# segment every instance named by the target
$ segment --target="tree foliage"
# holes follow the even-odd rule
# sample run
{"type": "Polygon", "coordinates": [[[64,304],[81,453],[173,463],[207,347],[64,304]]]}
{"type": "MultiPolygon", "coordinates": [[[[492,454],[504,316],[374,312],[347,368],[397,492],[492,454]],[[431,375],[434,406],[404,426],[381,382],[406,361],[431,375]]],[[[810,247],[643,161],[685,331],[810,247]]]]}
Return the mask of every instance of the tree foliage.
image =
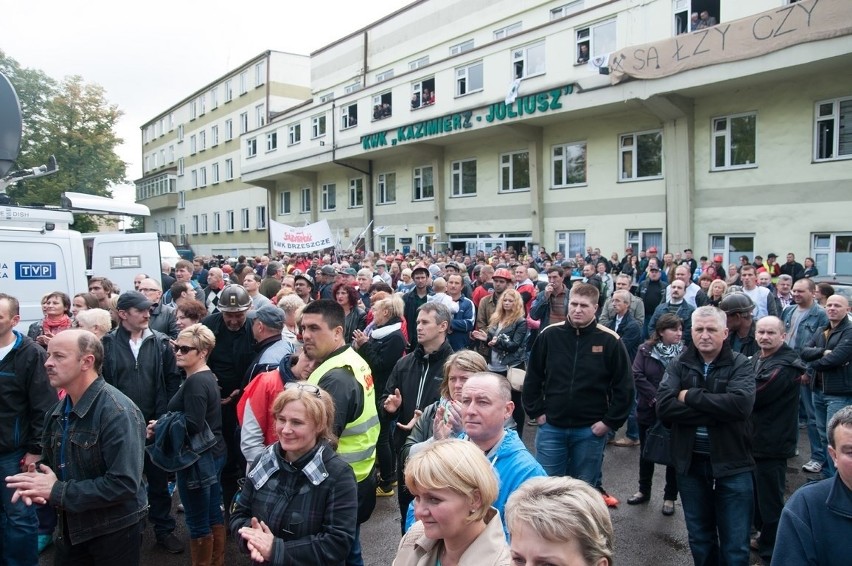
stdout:
{"type": "MultiPolygon", "coordinates": [[[[6,75],[16,90],[21,103],[23,123],[22,147],[18,160],[18,167],[33,167],[46,163],[50,155],[56,155],[59,172],[51,176],[21,182],[9,189],[10,196],[22,205],[38,204],[59,205],[61,192],[72,191],[108,197],[112,196],[110,188],[113,184],[126,182],[126,165],[114,150],[124,141],[116,136],[115,127],[123,112],[106,100],[104,88],[95,84],[86,84],[81,76],[68,76],[58,83],[41,71],[21,67],[19,63],[0,50],[0,71],[6,75]]],[[[84,215],[75,215],[75,228],[83,232],[97,229],[95,222],[84,215]]]]}

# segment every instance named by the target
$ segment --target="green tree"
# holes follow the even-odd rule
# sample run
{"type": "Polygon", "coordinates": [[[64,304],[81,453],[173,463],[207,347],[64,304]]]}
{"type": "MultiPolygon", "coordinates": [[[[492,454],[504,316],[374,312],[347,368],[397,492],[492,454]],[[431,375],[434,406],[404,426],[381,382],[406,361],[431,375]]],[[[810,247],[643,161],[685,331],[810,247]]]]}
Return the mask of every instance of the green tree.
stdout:
{"type": "MultiPolygon", "coordinates": [[[[126,166],[114,150],[124,141],[115,135],[115,127],[122,113],[116,105],[108,104],[103,87],[95,84],[86,84],[80,76],[68,76],[59,84],[40,71],[24,69],[14,60],[0,52],[0,69],[9,77],[21,100],[24,129],[24,139],[18,162],[20,166],[31,167],[46,163],[50,155],[56,155],[59,172],[51,176],[22,182],[8,190],[10,194],[20,205],[39,204],[59,205],[61,192],[70,191],[110,197],[112,184],[125,182],[126,166]]],[[[85,215],[75,215],[75,228],[83,232],[96,230],[97,226],[92,218],[85,215]]]]}

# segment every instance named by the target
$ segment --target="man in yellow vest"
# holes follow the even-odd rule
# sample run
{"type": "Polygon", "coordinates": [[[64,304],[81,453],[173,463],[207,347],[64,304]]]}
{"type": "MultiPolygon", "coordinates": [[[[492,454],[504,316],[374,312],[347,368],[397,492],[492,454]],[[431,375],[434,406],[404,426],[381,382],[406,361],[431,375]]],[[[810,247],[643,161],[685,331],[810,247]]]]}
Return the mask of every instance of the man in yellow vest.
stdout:
{"type": "MultiPolygon", "coordinates": [[[[358,485],[359,525],[369,519],[376,503],[376,487],[374,471],[379,426],[371,368],[343,339],[345,311],[337,302],[327,299],[310,302],[302,311],[301,325],[305,355],[319,365],[308,378],[308,382],[319,386],[333,397],[335,408],[334,434],[339,438],[338,453],[353,469],[358,485]]],[[[363,566],[359,536],[360,528],[357,528],[352,550],[347,558],[347,566],[363,566]]]]}

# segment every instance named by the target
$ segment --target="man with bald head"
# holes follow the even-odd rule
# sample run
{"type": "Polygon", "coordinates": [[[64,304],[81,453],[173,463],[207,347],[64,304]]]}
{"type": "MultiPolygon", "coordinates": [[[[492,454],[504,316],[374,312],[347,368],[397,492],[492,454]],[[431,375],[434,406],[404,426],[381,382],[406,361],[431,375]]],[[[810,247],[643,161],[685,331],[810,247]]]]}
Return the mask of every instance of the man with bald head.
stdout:
{"type": "Polygon", "coordinates": [[[209,270],[207,278],[208,284],[204,289],[205,299],[205,304],[209,314],[218,312],[218,303],[222,292],[228,284],[228,282],[221,268],[215,267],[209,270]]]}
{"type": "Polygon", "coordinates": [[[56,540],[55,564],[119,564],[123,566],[137,566],[140,561],[141,534],[147,509],[146,489],[143,480],[143,459],[145,440],[145,422],[139,409],[130,399],[99,376],[104,360],[103,345],[95,335],[85,330],[71,329],[56,335],[48,345],[48,356],[44,365],[51,387],[65,390],[66,395],[48,414],[43,436],[43,450],[40,465],[30,464],[27,471],[7,478],[7,487],[14,490],[13,500],[21,499],[27,504],[47,504],[56,508],[59,518],[59,535],[56,540]]]}
{"type": "MultiPolygon", "coordinates": [[[[683,281],[685,286],[684,301],[694,308],[697,308],[696,300],[696,296],[701,287],[691,280],[691,273],[688,265],[683,265],[683,264],[675,268],[674,273],[674,280],[678,280],[683,281]]],[[[669,285],[666,291],[666,297],[668,301],[671,296],[671,289],[669,285]]]]}
{"type": "MultiPolygon", "coordinates": [[[[834,294],[827,299],[825,309],[829,322],[828,327],[816,333],[810,347],[806,347],[801,354],[802,359],[808,363],[814,372],[813,381],[813,398],[817,428],[823,448],[827,448],[827,424],[835,413],[847,405],[852,405],[852,347],[852,323],[847,316],[849,308],[849,302],[843,295],[834,294]]],[[[822,471],[824,477],[832,477],[836,470],[830,457],[822,471]]]]}
{"type": "Polygon", "coordinates": [[[755,463],[754,480],[755,488],[754,523],[760,534],[751,542],[766,564],[771,562],[778,524],[784,504],[785,479],[787,460],[795,456],[798,438],[798,405],[800,376],[807,370],[796,351],[785,343],[786,335],[784,321],[774,316],[767,316],[756,322],[755,338],[760,350],[751,359],[755,375],[755,401],[750,419],[752,433],[751,446],[755,463]]]}
{"type": "Polygon", "coordinates": [[[151,329],[167,335],[175,340],[179,332],[179,328],[176,321],[176,307],[173,305],[166,305],[161,302],[162,294],[162,290],[158,281],[149,278],[141,280],[137,290],[145,296],[153,304],[150,310],[150,316],[148,326],[151,329]]]}

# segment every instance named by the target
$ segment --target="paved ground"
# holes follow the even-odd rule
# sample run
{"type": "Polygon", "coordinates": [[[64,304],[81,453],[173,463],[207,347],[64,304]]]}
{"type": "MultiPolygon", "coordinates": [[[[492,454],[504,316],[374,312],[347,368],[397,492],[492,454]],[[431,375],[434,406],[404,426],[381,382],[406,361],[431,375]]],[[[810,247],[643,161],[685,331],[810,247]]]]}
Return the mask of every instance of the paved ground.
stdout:
{"type": "MultiPolygon", "coordinates": [[[[658,465],[651,502],[640,506],[629,506],[624,502],[637,489],[638,471],[638,448],[622,448],[607,446],[604,466],[604,486],[623,503],[611,511],[616,537],[616,563],[622,566],[684,566],[692,564],[682,511],[679,501],[674,516],[666,517],[661,514],[663,477],[662,469],[658,465]]],[[[386,566],[391,564],[399,541],[399,515],[395,498],[379,498],[375,512],[369,522],[362,526],[361,536],[366,566],[386,566]]],[[[155,545],[152,532],[148,529],[143,545],[143,566],[173,566],[190,564],[189,550],[180,555],[170,555],[155,545]]],[[[808,475],[800,470],[809,453],[805,431],[801,431],[799,444],[800,456],[790,460],[787,472],[788,495],[805,482],[808,475]]],[[[234,544],[229,543],[226,565],[250,564],[249,560],[237,552],[234,544]]],[[[178,519],[178,537],[188,541],[188,536],[180,513],[178,519]]],[[[52,564],[52,549],[48,549],[41,557],[40,566],[52,564]]],[[[524,439],[528,446],[532,448],[535,428],[529,426],[524,439]]],[[[760,563],[754,554],[752,564],[760,563]]]]}

